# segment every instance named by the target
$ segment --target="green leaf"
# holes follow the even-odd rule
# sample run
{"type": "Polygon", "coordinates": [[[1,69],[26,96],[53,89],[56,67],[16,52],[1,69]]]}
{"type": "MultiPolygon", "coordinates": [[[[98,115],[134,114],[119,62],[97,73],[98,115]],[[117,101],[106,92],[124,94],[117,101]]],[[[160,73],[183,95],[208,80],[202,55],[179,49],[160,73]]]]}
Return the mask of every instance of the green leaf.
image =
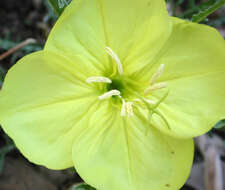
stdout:
{"type": "Polygon", "coordinates": [[[211,4],[204,9],[201,9],[198,13],[193,15],[192,18],[192,22],[196,22],[198,23],[204,20],[208,16],[214,12],[218,9],[222,7],[225,3],[225,0],[218,0],[214,1],[210,1],[213,3],[211,4]]]}
{"type": "Polygon", "coordinates": [[[225,119],[224,119],[220,121],[214,126],[214,128],[219,129],[225,128],[225,119]]]}
{"type": "Polygon", "coordinates": [[[86,184],[78,184],[80,185],[76,185],[76,186],[71,189],[73,190],[96,190],[96,189],[86,184]]]}
{"type": "Polygon", "coordinates": [[[49,0],[50,4],[51,4],[55,11],[58,15],[59,16],[60,16],[67,5],[69,5],[69,3],[73,0],[49,0]]]}

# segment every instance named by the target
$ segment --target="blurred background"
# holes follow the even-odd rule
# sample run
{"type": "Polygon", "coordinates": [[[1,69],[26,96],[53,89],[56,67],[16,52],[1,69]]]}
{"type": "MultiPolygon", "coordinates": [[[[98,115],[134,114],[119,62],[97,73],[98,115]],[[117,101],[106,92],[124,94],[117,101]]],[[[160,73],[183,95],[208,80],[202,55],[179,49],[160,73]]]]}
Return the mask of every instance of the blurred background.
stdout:
{"type": "MultiPolygon", "coordinates": [[[[10,67],[20,58],[29,53],[42,49],[49,33],[57,18],[57,17],[47,0],[25,0],[21,1],[15,0],[1,0],[0,3],[0,89],[4,78],[4,77],[10,67]]],[[[11,140],[3,131],[0,126],[0,190],[72,190],[75,184],[83,182],[73,168],[62,171],[54,171],[32,164],[25,159],[16,148],[11,140]]],[[[181,190],[225,190],[225,139],[225,120],[219,122],[209,133],[196,139],[195,142],[196,149],[194,163],[190,178],[181,190]]],[[[216,0],[167,0],[167,6],[170,14],[179,17],[186,19],[191,19],[192,15],[207,7],[209,3],[216,0]]],[[[217,28],[225,38],[225,7],[222,7],[207,18],[203,23],[217,28]]],[[[92,189],[91,186],[85,189],[92,189]]]]}

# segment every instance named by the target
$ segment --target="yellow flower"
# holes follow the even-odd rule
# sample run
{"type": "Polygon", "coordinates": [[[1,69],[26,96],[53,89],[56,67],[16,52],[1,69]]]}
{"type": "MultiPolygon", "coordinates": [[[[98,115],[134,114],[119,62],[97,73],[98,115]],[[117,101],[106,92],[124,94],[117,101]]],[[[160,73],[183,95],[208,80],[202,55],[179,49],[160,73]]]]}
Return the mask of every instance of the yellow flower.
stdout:
{"type": "Polygon", "coordinates": [[[0,96],[0,122],[3,128],[14,141],[22,153],[32,162],[54,169],[62,169],[74,166],[83,179],[89,184],[100,190],[164,190],[168,189],[177,190],[183,185],[189,174],[193,157],[193,138],[206,132],[219,120],[225,115],[225,45],[224,40],[215,29],[168,16],[164,0],[75,0],[66,9],[53,28],[43,51],[36,52],[21,59],[7,74],[0,96]]]}

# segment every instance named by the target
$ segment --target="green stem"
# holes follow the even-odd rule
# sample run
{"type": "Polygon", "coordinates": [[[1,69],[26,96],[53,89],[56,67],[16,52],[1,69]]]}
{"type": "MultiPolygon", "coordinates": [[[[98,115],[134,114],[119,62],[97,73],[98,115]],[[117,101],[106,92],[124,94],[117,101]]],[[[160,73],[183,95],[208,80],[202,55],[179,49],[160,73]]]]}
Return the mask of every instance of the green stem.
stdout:
{"type": "Polygon", "coordinates": [[[214,12],[225,4],[225,0],[219,0],[217,1],[207,9],[202,11],[195,15],[193,15],[192,20],[192,22],[196,22],[198,23],[202,21],[208,16],[214,12]]]}

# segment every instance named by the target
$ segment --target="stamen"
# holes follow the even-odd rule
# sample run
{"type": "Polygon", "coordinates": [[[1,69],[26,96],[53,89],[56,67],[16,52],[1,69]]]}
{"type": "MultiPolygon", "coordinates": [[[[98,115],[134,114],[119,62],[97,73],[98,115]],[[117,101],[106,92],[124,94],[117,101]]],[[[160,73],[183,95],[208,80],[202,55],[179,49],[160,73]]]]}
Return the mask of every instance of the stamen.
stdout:
{"type": "Polygon", "coordinates": [[[160,89],[167,87],[167,83],[165,82],[160,82],[162,83],[157,83],[152,86],[148,87],[144,92],[146,94],[147,94],[152,91],[160,89]]]}
{"type": "Polygon", "coordinates": [[[115,62],[116,62],[119,74],[122,75],[123,73],[123,68],[120,60],[116,53],[109,47],[107,47],[105,48],[107,53],[112,57],[112,60],[113,58],[115,62]]]}
{"type": "Polygon", "coordinates": [[[134,102],[143,103],[140,99],[136,98],[137,99],[133,99],[134,102]]]}
{"type": "MultiPolygon", "coordinates": [[[[146,102],[153,105],[157,103],[156,102],[152,100],[144,98],[143,98],[146,102]]],[[[136,98],[138,99],[134,99],[133,101],[144,104],[144,102],[140,99],[136,98]]]]}
{"type": "Polygon", "coordinates": [[[132,117],[134,115],[133,110],[133,103],[131,102],[127,102],[126,104],[126,108],[128,115],[128,117],[132,117]]]}
{"type": "Polygon", "coordinates": [[[123,100],[122,98],[122,106],[120,115],[122,116],[126,116],[127,113],[128,115],[128,117],[132,117],[134,115],[133,110],[133,102],[125,102],[124,98],[123,100]]]}
{"type": "Polygon", "coordinates": [[[122,106],[120,115],[122,116],[126,116],[126,103],[124,99],[122,99],[122,106]]]}
{"type": "Polygon", "coordinates": [[[112,82],[109,78],[100,76],[92,76],[94,77],[90,77],[86,79],[86,82],[89,83],[94,83],[92,82],[101,83],[112,83],[112,82]]]}
{"type": "Polygon", "coordinates": [[[116,90],[112,90],[110,91],[109,91],[100,96],[99,95],[99,100],[103,100],[109,98],[113,96],[120,96],[120,91],[116,90]]]}
{"type": "Polygon", "coordinates": [[[144,99],[146,102],[153,105],[157,103],[156,102],[152,100],[146,99],[144,99]]]}
{"type": "Polygon", "coordinates": [[[150,85],[156,84],[155,83],[156,81],[163,73],[165,65],[163,64],[161,64],[157,71],[154,73],[150,81],[150,85]]]}

